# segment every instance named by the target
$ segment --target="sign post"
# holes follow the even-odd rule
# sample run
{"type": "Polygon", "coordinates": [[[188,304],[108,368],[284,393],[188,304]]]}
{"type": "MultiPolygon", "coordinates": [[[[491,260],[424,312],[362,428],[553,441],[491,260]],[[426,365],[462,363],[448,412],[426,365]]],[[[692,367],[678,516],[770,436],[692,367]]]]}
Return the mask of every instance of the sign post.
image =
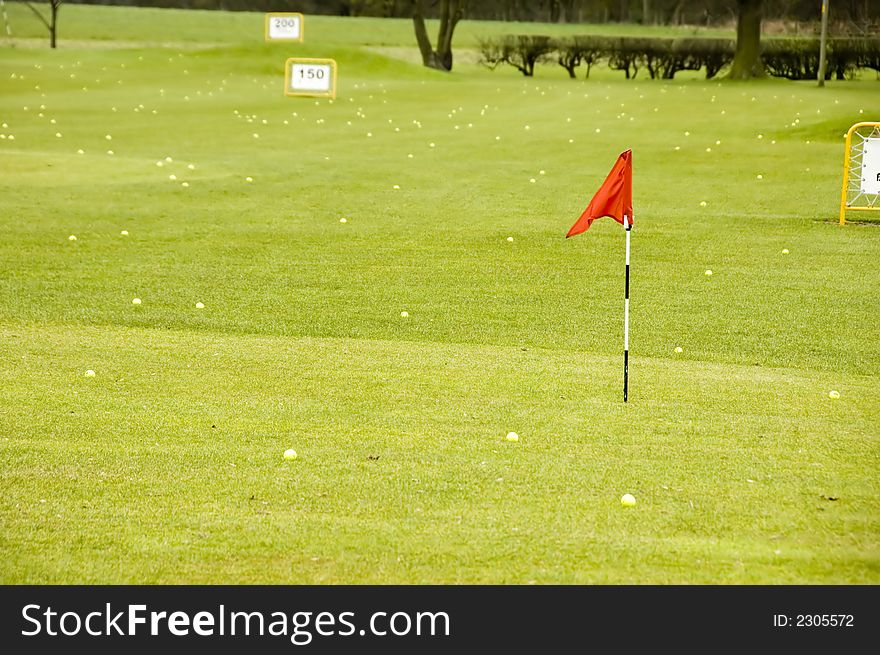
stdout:
{"type": "Polygon", "coordinates": [[[293,41],[302,42],[304,38],[304,21],[302,13],[268,13],[265,17],[265,39],[267,42],[272,41],[293,41]]]}
{"type": "Polygon", "coordinates": [[[337,65],[335,60],[331,59],[305,58],[291,58],[286,60],[285,71],[285,96],[303,96],[336,98],[336,91],[337,65]]]}

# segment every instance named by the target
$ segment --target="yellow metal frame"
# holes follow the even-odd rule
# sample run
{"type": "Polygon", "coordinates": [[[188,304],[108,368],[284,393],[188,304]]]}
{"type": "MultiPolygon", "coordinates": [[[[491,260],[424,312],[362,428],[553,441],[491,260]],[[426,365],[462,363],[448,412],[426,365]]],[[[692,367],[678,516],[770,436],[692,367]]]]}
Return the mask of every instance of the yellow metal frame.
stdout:
{"type": "Polygon", "coordinates": [[[845,225],[845,216],[847,211],[880,211],[880,206],[858,207],[847,206],[847,198],[849,190],[852,136],[856,131],[862,128],[869,127],[875,130],[880,130],[880,122],[860,122],[853,125],[848,131],[846,135],[845,148],[845,154],[839,218],[840,225],[845,225]]]}
{"type": "Polygon", "coordinates": [[[302,43],[304,40],[304,18],[303,14],[295,12],[274,12],[265,14],[264,29],[264,40],[267,42],[275,41],[288,42],[297,42],[302,43]],[[286,17],[298,17],[300,22],[300,31],[298,39],[274,39],[270,38],[270,22],[272,18],[284,18],[286,17]]]}
{"type": "Polygon", "coordinates": [[[334,59],[316,58],[288,58],[285,63],[285,85],[284,90],[285,96],[326,97],[335,99],[337,88],[337,63],[334,59]],[[332,73],[331,87],[329,92],[313,91],[291,91],[291,81],[292,69],[294,64],[315,64],[330,65],[332,73]]]}

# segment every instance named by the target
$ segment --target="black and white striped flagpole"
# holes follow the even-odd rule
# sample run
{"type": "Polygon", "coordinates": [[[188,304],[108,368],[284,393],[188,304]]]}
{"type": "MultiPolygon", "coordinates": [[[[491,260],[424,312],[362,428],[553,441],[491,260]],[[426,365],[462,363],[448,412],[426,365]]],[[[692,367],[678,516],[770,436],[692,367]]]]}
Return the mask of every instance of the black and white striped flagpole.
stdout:
{"type": "Polygon", "coordinates": [[[626,267],[624,329],[624,367],[623,390],[623,399],[625,403],[628,401],[628,346],[629,324],[629,298],[630,276],[630,234],[632,227],[632,218],[624,215],[624,220],[626,228],[626,267]]]}

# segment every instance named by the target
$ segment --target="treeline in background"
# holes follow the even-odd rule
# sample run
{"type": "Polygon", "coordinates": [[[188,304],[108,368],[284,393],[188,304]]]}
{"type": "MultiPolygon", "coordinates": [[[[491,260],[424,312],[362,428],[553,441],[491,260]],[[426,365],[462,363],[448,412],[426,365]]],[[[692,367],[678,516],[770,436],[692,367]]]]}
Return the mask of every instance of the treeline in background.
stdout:
{"type": "MultiPolygon", "coordinates": [[[[471,19],[509,21],[567,23],[603,23],[610,22],[673,25],[736,26],[737,0],[468,0],[465,7],[465,17],[471,19]]],[[[67,0],[72,4],[92,4],[242,11],[294,11],[309,14],[409,18],[413,12],[413,0],[67,0]]],[[[821,0],[763,0],[764,31],[810,33],[820,18],[821,0]]],[[[866,35],[877,32],[880,22],[880,0],[830,0],[830,20],[836,27],[835,32],[866,35]]],[[[443,0],[420,0],[423,11],[427,17],[436,17],[442,9],[443,0]]]]}

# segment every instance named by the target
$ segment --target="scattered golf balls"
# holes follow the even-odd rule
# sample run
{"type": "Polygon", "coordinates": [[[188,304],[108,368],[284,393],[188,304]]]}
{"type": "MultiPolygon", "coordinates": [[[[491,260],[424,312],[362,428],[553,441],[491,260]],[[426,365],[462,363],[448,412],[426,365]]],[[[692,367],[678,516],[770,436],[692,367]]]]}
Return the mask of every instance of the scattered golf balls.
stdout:
{"type": "Polygon", "coordinates": [[[714,275],[713,274],[712,270],[708,269],[705,271],[705,275],[708,276],[714,275]]]}
{"type": "Polygon", "coordinates": [[[402,311],[400,314],[401,317],[405,318],[409,317],[409,313],[406,311],[402,311]]]}
{"type": "Polygon", "coordinates": [[[829,398],[833,399],[837,399],[841,397],[839,392],[835,390],[831,390],[828,394],[829,398]]]}
{"type": "Polygon", "coordinates": [[[86,370],[85,372],[85,376],[88,377],[95,377],[95,371],[91,370],[86,370]]]}
{"type": "Polygon", "coordinates": [[[132,302],[133,305],[140,305],[141,303],[141,299],[139,298],[133,298],[131,302],[132,302]]]}
{"type": "Polygon", "coordinates": [[[72,242],[77,240],[77,237],[74,235],[70,235],[68,238],[69,241],[73,241],[72,242]]]}
{"type": "Polygon", "coordinates": [[[289,460],[293,460],[297,458],[297,452],[293,449],[288,449],[286,450],[285,450],[283,455],[285,459],[289,460]]]}
{"type": "Polygon", "coordinates": [[[198,309],[204,309],[205,307],[205,306],[202,302],[198,302],[195,304],[195,308],[198,309]]]}
{"type": "Polygon", "coordinates": [[[628,493],[622,496],[620,500],[621,504],[626,507],[630,507],[635,506],[636,500],[634,496],[628,493]]]}
{"type": "Polygon", "coordinates": [[[511,442],[518,442],[519,440],[519,435],[514,432],[510,432],[506,435],[505,440],[511,442]]]}

